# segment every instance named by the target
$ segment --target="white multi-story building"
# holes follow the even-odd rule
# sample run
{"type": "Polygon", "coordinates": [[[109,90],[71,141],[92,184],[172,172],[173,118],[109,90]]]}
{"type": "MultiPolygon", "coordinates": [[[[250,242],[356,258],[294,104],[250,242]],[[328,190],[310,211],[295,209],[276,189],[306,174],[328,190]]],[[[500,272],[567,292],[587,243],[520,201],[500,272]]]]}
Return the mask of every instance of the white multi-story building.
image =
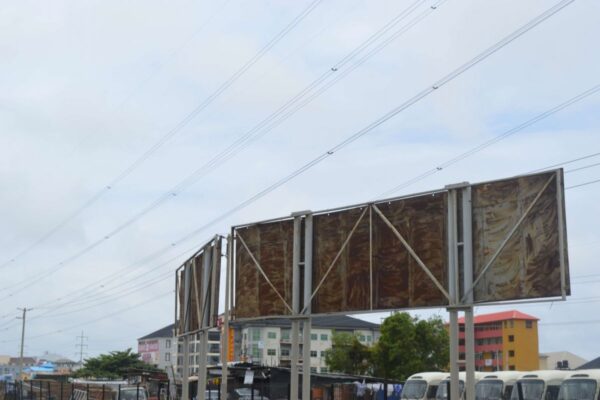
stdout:
{"type": "MultiPolygon", "coordinates": [[[[236,330],[235,349],[235,358],[239,360],[245,360],[269,366],[290,366],[291,356],[291,324],[289,319],[270,319],[272,320],[255,321],[243,323],[232,323],[236,330]]],[[[325,363],[325,352],[332,347],[332,336],[334,332],[346,332],[356,335],[361,343],[371,347],[378,339],[380,334],[380,325],[347,316],[320,316],[312,318],[311,339],[311,351],[310,366],[312,372],[329,372],[325,363]]]]}
{"type": "MultiPolygon", "coordinates": [[[[181,339],[174,337],[174,324],[171,324],[150,334],[138,339],[138,352],[142,360],[158,368],[165,370],[172,366],[176,368],[176,373],[181,374],[183,362],[183,344],[181,339]]],[[[217,365],[220,361],[220,332],[217,328],[208,332],[208,344],[207,361],[208,365],[217,365]]],[[[199,343],[195,335],[189,343],[189,362],[190,374],[197,373],[199,364],[199,343]]]]}
{"type": "Polygon", "coordinates": [[[177,349],[175,346],[176,342],[173,335],[173,331],[174,323],[138,339],[138,353],[143,361],[156,367],[165,370],[171,366],[174,361],[177,349]]]}
{"type": "MultiPolygon", "coordinates": [[[[228,361],[247,361],[269,366],[289,367],[291,362],[291,324],[289,319],[271,319],[259,321],[243,322],[231,322],[234,334],[233,351],[228,361]]],[[[360,342],[368,346],[372,345],[380,338],[380,325],[347,316],[321,316],[312,318],[310,367],[312,372],[329,372],[325,363],[325,352],[332,347],[332,336],[334,332],[344,332],[356,335],[360,342]]],[[[183,342],[173,336],[173,324],[138,339],[138,351],[143,360],[164,370],[172,364],[176,369],[176,373],[181,376],[183,364],[183,342]]],[[[209,331],[208,338],[207,365],[216,365],[220,363],[221,334],[219,329],[209,331]]],[[[199,343],[194,335],[189,344],[189,374],[197,373],[199,366],[199,343]]]]}

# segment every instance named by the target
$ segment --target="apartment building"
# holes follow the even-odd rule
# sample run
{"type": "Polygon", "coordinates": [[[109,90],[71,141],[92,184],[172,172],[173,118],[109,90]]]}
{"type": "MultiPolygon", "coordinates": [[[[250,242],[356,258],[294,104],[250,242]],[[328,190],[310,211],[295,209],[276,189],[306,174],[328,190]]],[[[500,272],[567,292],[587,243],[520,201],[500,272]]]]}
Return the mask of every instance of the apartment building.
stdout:
{"type": "MultiPolygon", "coordinates": [[[[258,363],[263,365],[289,367],[291,362],[291,322],[287,319],[269,319],[271,320],[254,321],[241,324],[233,323],[235,335],[234,342],[234,356],[236,360],[243,360],[258,363]]],[[[311,340],[310,367],[313,372],[329,372],[325,363],[325,352],[332,347],[332,336],[334,332],[346,332],[356,335],[363,345],[372,346],[380,337],[380,325],[347,316],[321,316],[312,318],[312,325],[310,334],[311,340]]],[[[301,331],[301,341],[304,333],[301,331]]]]}
{"type": "MultiPolygon", "coordinates": [[[[231,322],[230,334],[226,337],[231,347],[228,356],[228,361],[248,361],[270,366],[278,366],[289,367],[291,360],[291,324],[289,319],[273,319],[268,320],[245,322],[231,322]]],[[[334,332],[346,332],[357,335],[361,343],[371,347],[380,337],[379,325],[347,316],[312,317],[311,340],[311,355],[310,364],[312,372],[328,372],[325,363],[325,351],[332,347],[332,336],[334,332]]],[[[183,341],[173,336],[173,324],[138,339],[138,352],[142,360],[159,368],[164,369],[174,367],[177,375],[181,376],[183,365],[183,341]]],[[[220,364],[221,330],[217,328],[208,332],[208,350],[206,355],[208,366],[220,364]]],[[[195,335],[189,343],[189,362],[190,374],[196,374],[199,368],[199,342],[195,335]]]]}
{"type": "MultiPolygon", "coordinates": [[[[538,318],[515,310],[479,315],[474,317],[475,337],[475,363],[477,371],[517,370],[526,371],[539,369],[538,318]]],[[[459,318],[459,344],[460,358],[464,358],[465,347],[464,318],[459,318]]]]}

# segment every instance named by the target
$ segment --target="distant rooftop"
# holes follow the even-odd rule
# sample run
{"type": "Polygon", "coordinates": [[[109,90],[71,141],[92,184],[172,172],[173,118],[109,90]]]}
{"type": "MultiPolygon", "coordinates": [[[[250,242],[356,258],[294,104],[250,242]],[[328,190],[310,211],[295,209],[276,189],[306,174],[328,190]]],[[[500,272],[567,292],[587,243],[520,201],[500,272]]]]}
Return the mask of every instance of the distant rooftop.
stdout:
{"type": "MultiPolygon", "coordinates": [[[[315,327],[337,329],[379,329],[380,325],[344,315],[337,315],[335,316],[318,316],[312,317],[312,326],[315,327]]],[[[232,321],[231,326],[241,326],[264,327],[268,326],[281,327],[287,327],[291,326],[291,321],[286,318],[275,318],[277,319],[254,320],[253,321],[239,322],[232,321]]],[[[138,339],[143,340],[161,338],[173,337],[174,324],[171,324],[138,339]]]]}
{"type": "Polygon", "coordinates": [[[174,333],[174,324],[169,324],[169,325],[162,328],[158,330],[140,338],[137,340],[143,340],[157,338],[169,338],[173,337],[174,333]]]}
{"type": "MultiPolygon", "coordinates": [[[[316,327],[338,329],[379,329],[380,325],[375,323],[368,322],[360,319],[344,315],[332,315],[328,316],[316,316],[312,317],[312,326],[316,327]]],[[[238,326],[240,325],[245,326],[259,327],[268,326],[287,327],[292,325],[290,319],[284,318],[277,318],[273,319],[256,320],[245,322],[233,322],[230,324],[238,326]]]]}
{"type": "Polygon", "coordinates": [[[598,357],[582,365],[577,368],[578,370],[589,369],[600,369],[600,357],[598,357]]]}
{"type": "MultiPolygon", "coordinates": [[[[478,315],[474,317],[474,323],[479,324],[509,320],[536,320],[534,321],[540,320],[535,317],[521,312],[516,310],[510,310],[501,312],[485,314],[478,315]]],[[[464,323],[464,317],[459,318],[459,323],[464,323]]]]}

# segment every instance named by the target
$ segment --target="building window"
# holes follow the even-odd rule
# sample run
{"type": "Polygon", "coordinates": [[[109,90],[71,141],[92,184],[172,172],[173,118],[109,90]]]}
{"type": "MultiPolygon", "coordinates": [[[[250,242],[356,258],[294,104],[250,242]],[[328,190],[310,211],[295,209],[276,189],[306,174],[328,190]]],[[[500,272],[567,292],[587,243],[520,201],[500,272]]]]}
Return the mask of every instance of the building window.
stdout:
{"type": "Polygon", "coordinates": [[[310,368],[311,372],[312,373],[317,373],[317,367],[312,367],[310,368]]]}
{"type": "Polygon", "coordinates": [[[320,338],[323,341],[327,341],[328,339],[328,335],[326,334],[322,334],[321,333],[320,338]]]}
{"type": "Polygon", "coordinates": [[[208,334],[208,340],[211,341],[220,341],[220,332],[216,331],[209,331],[208,334]]]}
{"type": "Polygon", "coordinates": [[[529,320],[526,320],[525,323],[526,328],[531,329],[533,326],[533,321],[529,320]]]}
{"type": "Polygon", "coordinates": [[[514,342],[514,335],[509,335],[508,337],[508,341],[510,342],[514,342]]]}
{"type": "Polygon", "coordinates": [[[170,339],[166,339],[165,346],[167,348],[171,348],[171,341],[170,339]]]}
{"type": "Polygon", "coordinates": [[[252,340],[255,341],[259,341],[261,338],[261,333],[260,329],[252,329],[252,340]]]}
{"type": "Polygon", "coordinates": [[[286,348],[282,348],[281,351],[281,356],[283,356],[288,357],[290,354],[290,350],[286,348]]]}
{"type": "Polygon", "coordinates": [[[461,346],[465,345],[465,339],[459,339],[459,345],[461,346]]]}
{"type": "Polygon", "coordinates": [[[276,349],[267,349],[267,355],[270,356],[276,356],[276,349]]]}
{"type": "Polygon", "coordinates": [[[258,344],[253,344],[251,350],[251,354],[252,358],[257,359],[259,359],[261,356],[261,352],[259,348],[258,349],[258,344]]]}
{"type": "Polygon", "coordinates": [[[165,353],[165,361],[169,362],[171,357],[170,358],[171,354],[169,353],[165,353]]]}
{"type": "Polygon", "coordinates": [[[364,335],[359,335],[359,341],[364,342],[366,339],[364,335]]]}
{"type": "Polygon", "coordinates": [[[515,365],[509,365],[509,370],[514,371],[515,369],[515,365]]]}
{"type": "Polygon", "coordinates": [[[277,339],[277,333],[273,331],[269,331],[267,334],[268,339],[277,339]]]}
{"type": "Polygon", "coordinates": [[[367,342],[372,342],[372,336],[371,335],[367,335],[367,342]]]}
{"type": "Polygon", "coordinates": [[[514,328],[514,320],[507,321],[509,322],[509,328],[514,328]]]}
{"type": "Polygon", "coordinates": [[[290,338],[290,330],[282,330],[281,333],[281,339],[284,340],[289,340],[290,338]]]}
{"type": "Polygon", "coordinates": [[[509,357],[514,357],[515,355],[515,351],[513,350],[509,350],[509,357]]]}
{"type": "Polygon", "coordinates": [[[312,358],[316,358],[318,355],[317,351],[311,350],[310,353],[310,357],[312,358]]]}
{"type": "Polygon", "coordinates": [[[315,333],[311,333],[311,340],[316,341],[318,339],[318,335],[315,333]]]}
{"type": "Polygon", "coordinates": [[[322,351],[321,350],[320,355],[322,358],[326,356],[326,351],[322,351]]]}
{"type": "Polygon", "coordinates": [[[327,367],[321,367],[321,373],[327,373],[329,372],[327,367]]]}

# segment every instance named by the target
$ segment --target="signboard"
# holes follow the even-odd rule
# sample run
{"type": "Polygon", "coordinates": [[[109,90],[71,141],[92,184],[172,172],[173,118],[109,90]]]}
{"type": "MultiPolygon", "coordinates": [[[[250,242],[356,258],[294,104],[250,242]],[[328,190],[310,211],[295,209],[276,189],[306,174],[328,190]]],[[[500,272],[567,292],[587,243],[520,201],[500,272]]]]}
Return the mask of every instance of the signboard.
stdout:
{"type": "Polygon", "coordinates": [[[474,280],[481,276],[474,289],[474,302],[486,302],[551,297],[570,294],[566,233],[566,225],[564,221],[564,212],[562,170],[548,172],[487,183],[472,185],[474,280]]]}
{"type": "MultiPolygon", "coordinates": [[[[457,265],[459,277],[473,273],[473,302],[480,303],[570,295],[562,174],[562,169],[548,172],[471,185],[465,184],[423,194],[408,196],[321,212],[310,213],[311,230],[305,232],[306,216],[295,234],[293,217],[236,227],[232,229],[235,243],[234,269],[235,273],[234,314],[235,319],[288,316],[292,313],[293,261],[295,241],[300,255],[305,248],[311,249],[312,296],[300,299],[302,311],[310,300],[311,315],[434,307],[465,304],[466,294],[461,280],[459,290],[460,300],[453,300],[450,295],[449,255],[462,251],[462,239],[458,241],[460,249],[450,248],[458,244],[450,239],[450,227],[461,238],[466,228],[470,228],[473,265],[472,272],[464,272],[462,262],[457,265]],[[462,201],[449,203],[450,192],[454,197],[469,193],[471,200],[466,207],[462,201]],[[470,221],[470,227],[461,226],[465,221],[470,221]]],[[[298,260],[299,269],[304,268],[303,260],[298,260]]],[[[301,273],[297,287],[303,286],[301,273]]]]}
{"type": "Polygon", "coordinates": [[[176,272],[177,285],[176,290],[176,314],[177,318],[176,325],[177,335],[192,334],[204,328],[216,327],[218,315],[219,285],[221,262],[221,238],[217,236],[204,246],[181,266],[176,272]]]}

